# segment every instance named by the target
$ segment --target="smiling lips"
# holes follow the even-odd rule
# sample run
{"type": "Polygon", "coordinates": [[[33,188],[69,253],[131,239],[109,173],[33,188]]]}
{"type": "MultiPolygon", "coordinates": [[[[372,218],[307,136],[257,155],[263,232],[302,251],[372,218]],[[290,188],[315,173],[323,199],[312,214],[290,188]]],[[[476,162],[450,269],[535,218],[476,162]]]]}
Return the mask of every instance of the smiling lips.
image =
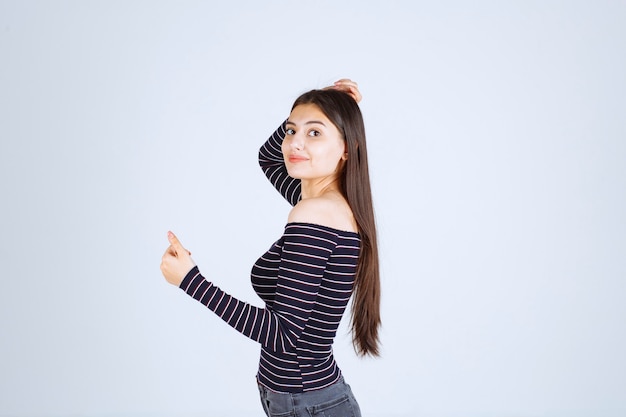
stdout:
{"type": "Polygon", "coordinates": [[[288,157],[289,162],[294,163],[302,162],[307,160],[308,159],[302,156],[297,155],[293,155],[293,154],[288,157]]]}

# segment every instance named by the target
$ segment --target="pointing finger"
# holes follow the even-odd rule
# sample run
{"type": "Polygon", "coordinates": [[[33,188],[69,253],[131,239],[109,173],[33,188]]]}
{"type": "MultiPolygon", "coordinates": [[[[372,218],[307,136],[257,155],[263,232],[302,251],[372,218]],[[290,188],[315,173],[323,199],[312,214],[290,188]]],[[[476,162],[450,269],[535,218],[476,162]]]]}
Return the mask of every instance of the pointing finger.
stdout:
{"type": "Polygon", "coordinates": [[[177,256],[178,253],[182,253],[181,251],[187,252],[190,257],[192,255],[191,251],[188,250],[184,248],[176,236],[170,231],[168,231],[168,241],[170,242],[170,246],[168,249],[168,253],[173,254],[171,255],[177,256]]]}
{"type": "Polygon", "coordinates": [[[184,248],[178,239],[174,234],[173,232],[169,231],[168,232],[168,240],[175,251],[178,253],[185,250],[184,248]]]}

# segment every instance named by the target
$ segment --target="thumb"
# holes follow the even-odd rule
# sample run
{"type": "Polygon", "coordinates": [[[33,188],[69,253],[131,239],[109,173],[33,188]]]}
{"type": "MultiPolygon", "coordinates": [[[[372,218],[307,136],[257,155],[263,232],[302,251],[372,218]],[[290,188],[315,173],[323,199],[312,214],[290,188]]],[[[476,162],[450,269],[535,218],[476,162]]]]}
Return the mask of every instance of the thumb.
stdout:
{"type": "Polygon", "coordinates": [[[184,248],[182,245],[176,236],[175,236],[173,232],[169,231],[167,232],[168,240],[170,244],[175,250],[178,254],[179,253],[186,250],[184,248]]]}

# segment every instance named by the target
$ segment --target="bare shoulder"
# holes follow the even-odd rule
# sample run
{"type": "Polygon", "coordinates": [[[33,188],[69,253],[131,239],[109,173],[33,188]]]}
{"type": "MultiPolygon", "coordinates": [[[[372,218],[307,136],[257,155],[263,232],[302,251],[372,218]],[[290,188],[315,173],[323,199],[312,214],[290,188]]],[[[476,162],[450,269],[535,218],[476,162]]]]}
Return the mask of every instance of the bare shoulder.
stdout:
{"type": "Polygon", "coordinates": [[[352,232],[357,232],[358,228],[352,212],[348,204],[340,194],[333,193],[313,198],[304,199],[298,202],[292,209],[289,215],[288,222],[297,222],[317,224],[340,230],[352,232]]]}

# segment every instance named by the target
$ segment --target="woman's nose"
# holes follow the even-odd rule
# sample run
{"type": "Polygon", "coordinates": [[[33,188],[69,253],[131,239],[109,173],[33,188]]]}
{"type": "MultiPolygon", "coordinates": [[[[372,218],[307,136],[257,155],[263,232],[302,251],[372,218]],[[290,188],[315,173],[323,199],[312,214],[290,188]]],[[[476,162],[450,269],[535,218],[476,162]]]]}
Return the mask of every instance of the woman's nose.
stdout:
{"type": "Polygon", "coordinates": [[[291,147],[294,149],[300,150],[303,149],[304,143],[304,142],[303,138],[296,134],[296,135],[293,136],[291,142],[291,147]]]}

